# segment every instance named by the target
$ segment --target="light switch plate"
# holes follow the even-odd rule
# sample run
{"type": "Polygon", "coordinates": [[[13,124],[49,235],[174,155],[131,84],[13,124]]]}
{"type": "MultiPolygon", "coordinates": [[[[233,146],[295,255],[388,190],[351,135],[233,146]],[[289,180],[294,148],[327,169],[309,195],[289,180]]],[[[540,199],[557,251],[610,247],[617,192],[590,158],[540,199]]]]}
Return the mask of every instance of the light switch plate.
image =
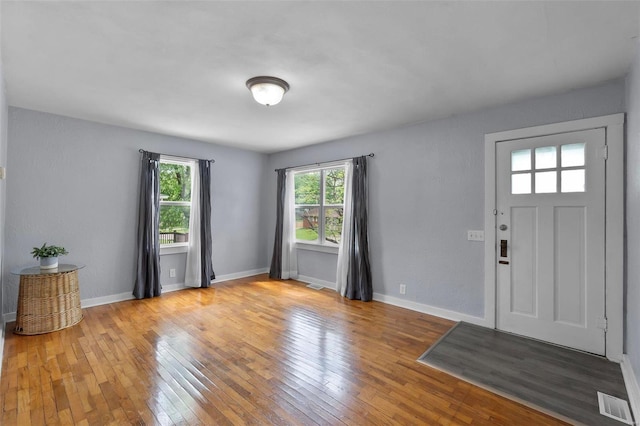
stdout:
{"type": "Polygon", "coordinates": [[[467,239],[470,241],[484,241],[484,231],[482,230],[468,230],[467,239]]]}

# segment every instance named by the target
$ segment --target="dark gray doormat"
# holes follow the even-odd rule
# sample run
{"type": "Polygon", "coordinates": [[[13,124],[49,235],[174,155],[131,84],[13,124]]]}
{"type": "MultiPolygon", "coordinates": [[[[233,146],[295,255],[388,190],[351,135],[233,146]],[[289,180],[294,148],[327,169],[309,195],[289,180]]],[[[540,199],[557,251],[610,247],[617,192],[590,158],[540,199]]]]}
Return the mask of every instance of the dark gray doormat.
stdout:
{"type": "Polygon", "coordinates": [[[601,357],[466,323],[460,321],[420,357],[418,361],[465,381],[565,421],[576,424],[621,426],[623,423],[601,415],[599,411],[597,391],[629,401],[620,366],[601,357]]]}

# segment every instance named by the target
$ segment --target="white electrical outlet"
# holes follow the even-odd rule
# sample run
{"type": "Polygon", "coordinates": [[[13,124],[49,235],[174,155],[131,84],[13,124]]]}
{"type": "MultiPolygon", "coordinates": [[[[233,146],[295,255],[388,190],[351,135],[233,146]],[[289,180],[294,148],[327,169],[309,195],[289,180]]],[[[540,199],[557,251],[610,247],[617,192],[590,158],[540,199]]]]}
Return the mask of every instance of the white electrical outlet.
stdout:
{"type": "Polygon", "coordinates": [[[467,239],[470,241],[484,241],[484,231],[482,230],[468,230],[467,233],[467,239]]]}
{"type": "Polygon", "coordinates": [[[400,294],[406,294],[406,285],[404,284],[400,284],[399,289],[400,294]]]}
{"type": "Polygon", "coordinates": [[[176,269],[170,269],[169,272],[169,277],[171,278],[175,278],[176,276],[176,269]]]}

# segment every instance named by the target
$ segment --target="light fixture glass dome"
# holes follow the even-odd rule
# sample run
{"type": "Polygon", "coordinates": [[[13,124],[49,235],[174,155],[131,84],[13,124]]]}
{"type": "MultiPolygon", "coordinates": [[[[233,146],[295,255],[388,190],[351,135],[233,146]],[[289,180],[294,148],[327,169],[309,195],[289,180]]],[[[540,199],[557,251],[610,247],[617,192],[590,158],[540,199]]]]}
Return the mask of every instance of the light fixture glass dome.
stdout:
{"type": "Polygon", "coordinates": [[[276,105],[281,101],[285,93],[289,90],[289,86],[287,82],[279,78],[266,76],[260,76],[249,79],[246,83],[247,86],[251,92],[256,102],[266,106],[276,105]]]}

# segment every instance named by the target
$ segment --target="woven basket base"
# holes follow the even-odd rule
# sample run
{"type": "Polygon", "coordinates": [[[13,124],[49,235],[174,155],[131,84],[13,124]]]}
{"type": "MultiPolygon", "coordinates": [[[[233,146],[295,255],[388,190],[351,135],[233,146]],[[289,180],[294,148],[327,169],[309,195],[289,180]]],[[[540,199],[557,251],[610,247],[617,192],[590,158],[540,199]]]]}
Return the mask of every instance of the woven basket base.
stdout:
{"type": "Polygon", "coordinates": [[[14,333],[24,335],[42,334],[59,330],[72,326],[80,322],[83,317],[81,309],[77,270],[56,274],[28,275],[21,276],[18,300],[18,305],[14,333]]]}

